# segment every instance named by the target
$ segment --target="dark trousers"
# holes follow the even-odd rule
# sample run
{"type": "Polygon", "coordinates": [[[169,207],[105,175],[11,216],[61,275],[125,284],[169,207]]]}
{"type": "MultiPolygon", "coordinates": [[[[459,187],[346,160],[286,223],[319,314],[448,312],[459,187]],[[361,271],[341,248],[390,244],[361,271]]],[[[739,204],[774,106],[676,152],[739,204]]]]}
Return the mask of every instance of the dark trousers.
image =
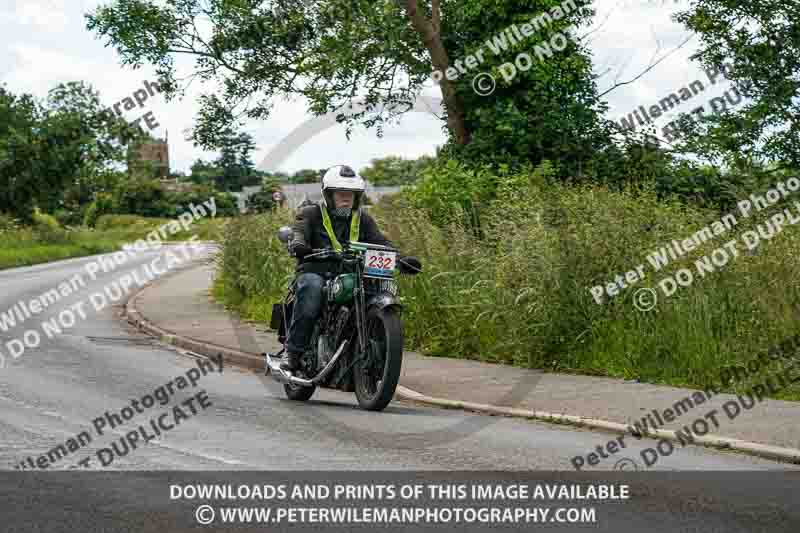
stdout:
{"type": "Polygon", "coordinates": [[[311,339],[315,322],[322,309],[322,299],[325,280],[321,275],[314,273],[302,273],[297,277],[295,288],[295,298],[290,328],[288,333],[287,348],[289,352],[301,353],[305,352],[311,339]]]}

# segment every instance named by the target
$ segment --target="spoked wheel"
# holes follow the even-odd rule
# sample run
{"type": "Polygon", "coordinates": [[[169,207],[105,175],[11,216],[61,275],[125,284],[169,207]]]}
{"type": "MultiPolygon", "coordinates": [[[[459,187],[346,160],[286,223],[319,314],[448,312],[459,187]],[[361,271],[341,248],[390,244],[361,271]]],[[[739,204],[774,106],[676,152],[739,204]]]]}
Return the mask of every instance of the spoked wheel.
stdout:
{"type": "Polygon", "coordinates": [[[361,407],[365,409],[379,411],[384,409],[392,399],[400,377],[402,362],[403,340],[402,326],[398,312],[394,309],[388,308],[382,310],[370,312],[366,321],[366,353],[364,358],[356,363],[354,369],[355,394],[361,407]]]}

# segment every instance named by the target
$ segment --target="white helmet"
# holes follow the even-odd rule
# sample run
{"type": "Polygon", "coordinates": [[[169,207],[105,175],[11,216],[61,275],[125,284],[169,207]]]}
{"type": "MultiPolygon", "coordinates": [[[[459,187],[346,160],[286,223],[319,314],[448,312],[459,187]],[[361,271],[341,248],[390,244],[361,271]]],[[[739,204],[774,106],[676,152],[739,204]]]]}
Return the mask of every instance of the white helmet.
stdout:
{"type": "Polygon", "coordinates": [[[336,208],[333,199],[333,191],[351,191],[355,193],[353,205],[353,209],[358,209],[362,195],[363,196],[366,186],[365,180],[350,167],[346,165],[338,165],[330,168],[326,171],[322,179],[322,191],[323,201],[328,209],[332,211],[336,208]]]}

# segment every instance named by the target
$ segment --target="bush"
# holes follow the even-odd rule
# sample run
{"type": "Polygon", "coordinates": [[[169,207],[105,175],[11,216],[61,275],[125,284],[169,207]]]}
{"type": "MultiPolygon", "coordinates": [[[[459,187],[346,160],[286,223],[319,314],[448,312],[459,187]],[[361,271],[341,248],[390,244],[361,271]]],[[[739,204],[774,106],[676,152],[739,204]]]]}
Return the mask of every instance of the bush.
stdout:
{"type": "Polygon", "coordinates": [[[96,230],[105,231],[123,229],[127,230],[144,229],[156,226],[164,222],[159,219],[148,219],[135,215],[104,215],[97,219],[96,230]]]}
{"type": "Polygon", "coordinates": [[[168,192],[165,198],[167,202],[173,206],[172,214],[168,217],[176,217],[181,213],[190,209],[190,205],[200,205],[208,201],[213,196],[217,210],[216,216],[235,216],[238,212],[238,206],[235,197],[229,193],[222,193],[210,186],[196,186],[189,191],[175,192],[168,192]]]}
{"type": "Polygon", "coordinates": [[[51,215],[42,212],[37,208],[34,212],[33,217],[34,227],[39,228],[43,228],[49,230],[58,230],[62,228],[56,218],[51,215]]]}
{"type": "Polygon", "coordinates": [[[19,226],[18,221],[10,216],[2,213],[0,213],[0,232],[5,232],[17,230],[19,226]]]}
{"type": "Polygon", "coordinates": [[[275,208],[275,202],[272,197],[272,191],[268,190],[261,190],[247,199],[246,206],[251,213],[265,213],[275,208]]]}
{"type": "Polygon", "coordinates": [[[120,184],[114,192],[113,197],[102,197],[98,194],[98,199],[87,210],[85,222],[90,226],[103,214],[118,214],[137,215],[141,217],[174,219],[184,212],[189,210],[191,204],[200,205],[213,197],[217,210],[216,216],[221,217],[234,216],[238,214],[238,208],[236,199],[232,194],[218,192],[211,187],[198,187],[190,191],[182,192],[167,192],[157,180],[139,180],[120,184]]]}
{"type": "Polygon", "coordinates": [[[114,205],[113,214],[130,214],[148,217],[165,217],[169,218],[175,216],[175,206],[170,204],[167,200],[167,194],[160,183],[156,180],[133,180],[120,185],[114,192],[114,205]]]}
{"type": "Polygon", "coordinates": [[[84,225],[88,227],[94,227],[99,217],[105,214],[115,212],[116,204],[111,194],[105,193],[98,193],[95,199],[86,210],[84,216],[84,225]]]}
{"type": "Polygon", "coordinates": [[[42,212],[37,207],[32,214],[33,224],[32,229],[35,240],[45,244],[66,244],[70,242],[69,234],[61,227],[56,219],[52,216],[42,212]]]}
{"type": "Polygon", "coordinates": [[[475,169],[451,160],[441,160],[423,170],[422,178],[414,187],[409,189],[408,196],[414,206],[429,213],[433,222],[441,227],[451,223],[457,223],[476,228],[480,227],[480,216],[481,206],[493,199],[497,185],[497,177],[491,172],[490,167],[485,166],[475,169]]]}
{"type": "Polygon", "coordinates": [[[74,210],[76,211],[65,209],[57,209],[53,214],[56,220],[63,226],[78,227],[84,222],[84,217],[80,211],[74,210]]]}

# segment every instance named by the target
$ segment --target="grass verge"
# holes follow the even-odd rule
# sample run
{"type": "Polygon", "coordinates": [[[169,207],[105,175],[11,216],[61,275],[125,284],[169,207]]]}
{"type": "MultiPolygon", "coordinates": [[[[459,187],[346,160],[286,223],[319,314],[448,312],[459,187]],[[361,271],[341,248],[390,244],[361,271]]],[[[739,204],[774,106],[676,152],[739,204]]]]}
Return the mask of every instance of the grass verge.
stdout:
{"type": "MultiPolygon", "coordinates": [[[[118,250],[124,245],[146,237],[149,232],[170,221],[166,219],[152,219],[133,216],[103,216],[98,222],[97,229],[67,229],[45,225],[8,229],[0,231],[0,269],[19,267],[66,259],[110,252],[118,250]]],[[[221,235],[226,219],[204,219],[196,222],[186,231],[167,236],[167,241],[182,241],[197,235],[199,240],[217,240],[221,235]]]]}

